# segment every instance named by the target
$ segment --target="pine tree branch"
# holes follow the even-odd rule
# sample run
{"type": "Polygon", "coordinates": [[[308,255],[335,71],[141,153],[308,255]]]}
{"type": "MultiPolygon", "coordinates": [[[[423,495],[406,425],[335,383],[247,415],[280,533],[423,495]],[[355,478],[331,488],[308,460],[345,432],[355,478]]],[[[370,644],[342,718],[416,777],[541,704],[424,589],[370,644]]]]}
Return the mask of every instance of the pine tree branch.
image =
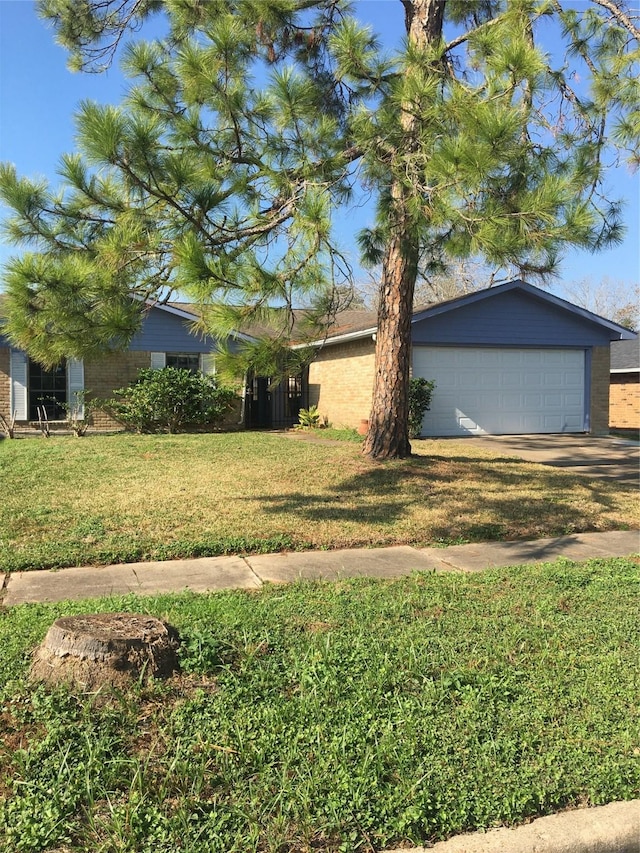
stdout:
{"type": "Polygon", "coordinates": [[[449,53],[457,47],[467,42],[471,36],[481,32],[483,32],[492,27],[501,20],[498,17],[482,23],[476,27],[461,34],[446,44],[443,49],[443,56],[449,53]]]}
{"type": "Polygon", "coordinates": [[[593,3],[610,12],[613,18],[631,34],[636,41],[640,42],[640,29],[635,26],[630,16],[626,14],[622,8],[611,0],[592,0],[593,3]]]}

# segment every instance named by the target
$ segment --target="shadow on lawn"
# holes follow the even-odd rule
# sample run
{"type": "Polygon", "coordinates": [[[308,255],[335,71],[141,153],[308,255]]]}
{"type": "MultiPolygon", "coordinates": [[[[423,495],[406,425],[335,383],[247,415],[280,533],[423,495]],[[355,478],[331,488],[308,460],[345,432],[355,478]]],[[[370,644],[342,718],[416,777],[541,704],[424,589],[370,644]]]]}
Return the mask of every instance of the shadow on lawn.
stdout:
{"type": "MultiPolygon", "coordinates": [[[[371,466],[321,493],[290,492],[279,496],[265,495],[259,497],[264,512],[275,514],[289,514],[314,522],[355,522],[380,527],[380,536],[391,535],[388,527],[415,514],[421,532],[411,536],[412,541],[433,541],[463,538],[472,541],[557,535],[594,529],[597,515],[615,509],[611,496],[611,484],[552,470],[541,472],[539,466],[527,473],[527,463],[519,458],[506,457],[483,459],[477,457],[433,455],[428,457],[415,456],[403,461],[371,466]],[[589,505],[584,510],[569,502],[571,490],[587,488],[589,505]],[[423,523],[419,519],[419,510],[426,511],[423,523]],[[441,521],[443,506],[447,515],[446,523],[441,521]],[[434,522],[429,521],[429,509],[434,511],[434,522]]],[[[615,488],[619,494],[630,490],[631,486],[619,482],[615,488]]],[[[600,518],[599,530],[606,526],[606,520],[600,518]]]]}

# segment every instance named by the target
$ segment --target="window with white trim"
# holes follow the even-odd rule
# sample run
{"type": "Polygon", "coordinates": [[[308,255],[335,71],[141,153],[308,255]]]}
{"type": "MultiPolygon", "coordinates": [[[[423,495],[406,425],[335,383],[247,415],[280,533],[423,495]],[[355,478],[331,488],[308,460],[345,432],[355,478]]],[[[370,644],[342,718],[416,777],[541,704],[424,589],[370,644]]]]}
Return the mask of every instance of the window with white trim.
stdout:
{"type": "Polygon", "coordinates": [[[73,409],[78,417],[84,417],[84,366],[82,360],[70,358],[55,368],[44,368],[38,363],[30,359],[24,351],[12,348],[10,354],[10,409],[18,421],[38,420],[39,414],[52,421],[66,419],[66,405],[73,409]]]}
{"type": "Polygon", "coordinates": [[[65,419],[65,406],[67,402],[67,375],[66,362],[52,368],[46,368],[29,358],[28,377],[28,420],[39,420],[39,413],[46,414],[46,419],[52,421],[65,419]]]}
{"type": "Polygon", "coordinates": [[[194,373],[201,372],[205,375],[211,376],[215,375],[215,352],[197,353],[163,352],[151,352],[151,369],[161,369],[165,367],[173,367],[186,369],[194,373]]]}
{"type": "Polygon", "coordinates": [[[184,369],[194,373],[200,372],[200,355],[197,353],[166,353],[166,366],[180,369],[184,369]]]}

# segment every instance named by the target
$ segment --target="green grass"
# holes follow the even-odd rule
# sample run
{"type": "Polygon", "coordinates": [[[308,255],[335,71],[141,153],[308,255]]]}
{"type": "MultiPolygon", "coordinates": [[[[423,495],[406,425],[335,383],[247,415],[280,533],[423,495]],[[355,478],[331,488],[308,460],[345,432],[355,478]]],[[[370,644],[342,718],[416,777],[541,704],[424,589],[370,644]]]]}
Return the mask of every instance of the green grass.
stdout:
{"type": "Polygon", "coordinates": [[[378,464],[363,457],[358,441],[341,440],[329,430],[319,430],[320,438],[295,440],[272,434],[240,433],[198,435],[61,437],[0,442],[0,480],[4,496],[0,506],[0,571],[291,549],[353,547],[530,538],[638,526],[638,493],[633,484],[609,483],[487,452],[462,441],[418,441],[409,460],[378,464]]]}
{"type": "Polygon", "coordinates": [[[619,559],[503,569],[472,576],[420,574],[392,583],[363,579],[337,583],[309,583],[205,596],[181,595],[18,607],[0,614],[0,849],[4,853],[129,851],[133,853],[254,853],[372,851],[396,845],[425,843],[477,828],[516,823],[556,810],[636,797],[640,792],[638,564],[619,559]],[[183,674],[165,683],[97,697],[32,686],[26,677],[30,651],[58,615],[101,610],[148,612],[167,619],[181,631],[183,674]]]}

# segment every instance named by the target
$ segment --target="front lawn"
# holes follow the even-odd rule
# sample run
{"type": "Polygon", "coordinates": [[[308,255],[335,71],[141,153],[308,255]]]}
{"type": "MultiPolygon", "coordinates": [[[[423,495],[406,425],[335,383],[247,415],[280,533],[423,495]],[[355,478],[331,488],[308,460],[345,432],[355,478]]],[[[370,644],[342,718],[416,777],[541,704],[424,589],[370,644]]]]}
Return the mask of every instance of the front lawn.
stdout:
{"type": "Polygon", "coordinates": [[[0,848],[3,853],[177,853],[367,853],[397,845],[429,842],[468,830],[520,822],[553,811],[637,797],[640,792],[639,624],[637,609],[640,574],[637,561],[618,559],[576,564],[567,561],[467,575],[418,574],[392,583],[363,579],[334,583],[308,583],[204,596],[184,595],[17,607],[0,615],[0,848]],[[59,615],[100,611],[146,612],[167,619],[181,631],[183,674],[163,683],[95,696],[31,686],[26,679],[29,653],[59,615]]]}
{"type": "Polygon", "coordinates": [[[415,441],[413,458],[381,465],[362,457],[359,444],[348,441],[309,442],[270,434],[232,433],[208,435],[150,436],[126,435],[0,441],[0,571],[275,550],[405,544],[428,544],[551,536],[583,531],[638,526],[638,493],[633,484],[609,483],[489,453],[462,441],[415,441]]]}

